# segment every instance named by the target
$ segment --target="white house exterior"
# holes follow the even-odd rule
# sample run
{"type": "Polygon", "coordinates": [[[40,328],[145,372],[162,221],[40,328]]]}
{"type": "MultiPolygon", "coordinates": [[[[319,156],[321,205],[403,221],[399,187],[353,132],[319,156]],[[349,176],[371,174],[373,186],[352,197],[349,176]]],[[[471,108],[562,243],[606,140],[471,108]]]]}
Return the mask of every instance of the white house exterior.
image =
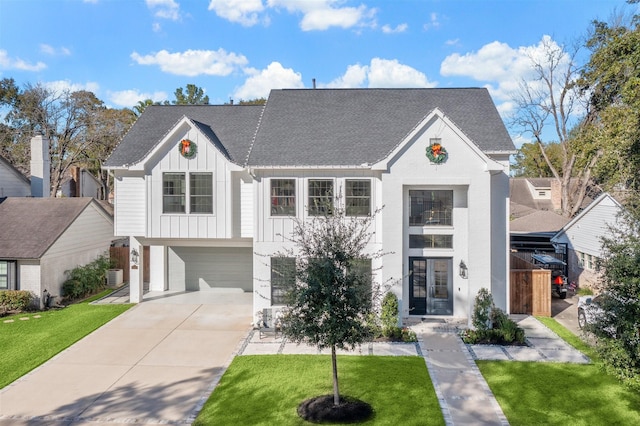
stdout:
{"type": "Polygon", "coordinates": [[[579,287],[593,288],[598,280],[597,265],[598,259],[602,257],[602,238],[609,236],[611,227],[616,227],[618,218],[623,209],[620,203],[608,193],[603,193],[569,222],[551,239],[552,243],[566,247],[567,253],[568,281],[577,283],[579,287]]]}
{"type": "Polygon", "coordinates": [[[468,317],[478,289],[489,288],[498,307],[508,310],[508,251],[509,157],[515,149],[486,89],[312,89],[272,91],[265,105],[185,106],[149,106],[104,164],[115,176],[115,235],[130,238],[131,248],[139,256],[131,268],[131,300],[138,303],[144,297],[139,255],[144,244],[150,246],[150,291],[203,291],[213,289],[239,289],[253,292],[255,310],[280,304],[279,277],[273,256],[291,247],[286,237],[293,228],[295,217],[302,220],[319,213],[316,202],[329,200],[345,208],[349,215],[368,215],[381,208],[372,225],[373,237],[368,250],[389,253],[371,265],[377,283],[393,283],[391,290],[399,296],[402,317],[443,316],[468,317]],[[446,161],[434,163],[426,155],[437,142],[446,150],[446,161]]]}
{"type": "Polygon", "coordinates": [[[7,160],[4,157],[0,156],[0,198],[7,197],[25,197],[31,195],[31,184],[29,180],[7,160]]]}

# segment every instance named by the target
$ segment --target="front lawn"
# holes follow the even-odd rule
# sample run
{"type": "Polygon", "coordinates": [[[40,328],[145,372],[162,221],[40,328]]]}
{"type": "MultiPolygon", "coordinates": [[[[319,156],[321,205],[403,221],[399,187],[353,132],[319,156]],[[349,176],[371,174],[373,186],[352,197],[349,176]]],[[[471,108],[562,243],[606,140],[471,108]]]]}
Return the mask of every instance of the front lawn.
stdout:
{"type": "MultiPolygon", "coordinates": [[[[193,425],[229,424],[266,425],[300,425],[309,424],[297,416],[296,408],[302,401],[311,397],[332,393],[331,358],[325,355],[258,355],[235,357],[193,425]]],[[[341,394],[357,398],[371,404],[375,411],[374,418],[363,424],[374,425],[444,425],[442,413],[423,358],[415,356],[346,356],[338,356],[338,365],[341,394]]]]}
{"type": "Polygon", "coordinates": [[[623,425],[640,424],[640,399],[636,393],[628,389],[619,381],[602,370],[594,351],[584,342],[553,320],[548,318],[541,321],[566,341],[590,357],[595,363],[586,365],[581,364],[499,361],[477,361],[479,368],[503,410],[510,424],[514,426],[538,424],[543,425],[623,425]]]}
{"type": "Polygon", "coordinates": [[[0,318],[0,345],[2,356],[0,364],[0,389],[27,373],[93,331],[130,308],[133,305],[91,305],[87,302],[72,305],[62,309],[39,312],[31,312],[0,318]]]}

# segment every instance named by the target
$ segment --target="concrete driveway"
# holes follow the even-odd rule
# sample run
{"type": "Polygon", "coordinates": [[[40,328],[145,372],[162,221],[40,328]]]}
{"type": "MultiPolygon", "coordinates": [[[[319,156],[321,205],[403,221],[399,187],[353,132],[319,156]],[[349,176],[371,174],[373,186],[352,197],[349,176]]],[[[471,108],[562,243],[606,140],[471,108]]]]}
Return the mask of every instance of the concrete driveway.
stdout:
{"type": "Polygon", "coordinates": [[[140,423],[161,424],[190,423],[197,413],[246,337],[249,330],[252,317],[252,293],[207,291],[173,295],[169,297],[165,294],[146,294],[144,302],[134,307],[30,373],[0,391],[0,425],[59,425],[140,423]]]}
{"type": "Polygon", "coordinates": [[[561,299],[556,297],[552,297],[551,304],[552,318],[562,325],[570,331],[579,336],[581,335],[581,331],[578,325],[577,316],[578,318],[577,307],[579,296],[575,295],[565,299],[561,299]]]}

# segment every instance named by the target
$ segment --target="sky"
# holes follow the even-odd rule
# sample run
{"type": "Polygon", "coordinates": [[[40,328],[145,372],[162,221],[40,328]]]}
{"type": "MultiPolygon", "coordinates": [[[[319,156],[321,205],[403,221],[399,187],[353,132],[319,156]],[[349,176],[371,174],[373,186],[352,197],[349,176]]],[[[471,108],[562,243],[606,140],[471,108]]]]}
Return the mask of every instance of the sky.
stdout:
{"type": "Polygon", "coordinates": [[[54,90],[89,90],[111,108],[133,107],[141,100],[172,101],[177,88],[192,84],[204,89],[212,104],[267,97],[270,89],[291,88],[312,88],[315,82],[317,88],[486,87],[504,118],[514,110],[511,99],[519,81],[531,73],[528,57],[540,51],[543,42],[570,45],[585,37],[593,19],[609,21],[616,12],[635,11],[638,5],[628,5],[622,0],[145,0],[0,0],[0,79],[13,78],[19,86],[41,83],[54,90]]]}

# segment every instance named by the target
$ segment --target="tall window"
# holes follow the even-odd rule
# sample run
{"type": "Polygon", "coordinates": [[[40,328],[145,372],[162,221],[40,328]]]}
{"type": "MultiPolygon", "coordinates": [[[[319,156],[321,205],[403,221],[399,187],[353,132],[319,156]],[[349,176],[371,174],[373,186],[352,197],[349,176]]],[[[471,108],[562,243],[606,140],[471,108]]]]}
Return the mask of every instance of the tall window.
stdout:
{"type": "Polygon", "coordinates": [[[410,226],[452,226],[453,197],[453,191],[449,190],[409,190],[410,204],[410,226]]]}
{"type": "Polygon", "coordinates": [[[279,305],[286,304],[285,296],[288,288],[291,288],[295,283],[295,258],[281,257],[271,257],[271,301],[272,305],[279,305]]]}
{"type": "Polygon", "coordinates": [[[186,196],[185,173],[163,173],[163,213],[185,213],[185,200],[186,196]]]}
{"type": "Polygon", "coordinates": [[[190,173],[190,213],[206,213],[210,214],[213,213],[213,178],[212,173],[202,173],[190,173]]]}
{"type": "Polygon", "coordinates": [[[295,216],[295,179],[271,179],[271,216],[295,216]]]}
{"type": "Polygon", "coordinates": [[[9,289],[9,266],[8,262],[4,261],[0,261],[0,289],[6,290],[9,289]]]}
{"type": "Polygon", "coordinates": [[[333,209],[333,180],[328,180],[310,179],[308,185],[309,185],[308,206],[308,214],[311,216],[316,216],[320,215],[331,214],[333,209]]]}
{"type": "Polygon", "coordinates": [[[345,187],[346,185],[345,196],[345,212],[347,216],[368,216],[371,212],[371,180],[346,180],[345,187]]]}

